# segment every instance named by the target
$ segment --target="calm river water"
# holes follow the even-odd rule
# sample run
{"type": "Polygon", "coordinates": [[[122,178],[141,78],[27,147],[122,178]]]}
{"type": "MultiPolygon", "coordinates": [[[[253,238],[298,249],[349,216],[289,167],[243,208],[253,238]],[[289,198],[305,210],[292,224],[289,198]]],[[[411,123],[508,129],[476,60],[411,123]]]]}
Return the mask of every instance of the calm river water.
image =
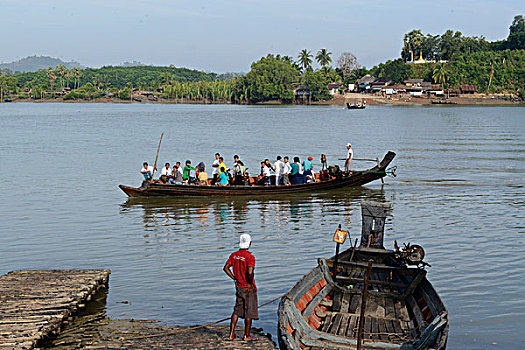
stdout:
{"type": "MultiPolygon", "coordinates": [[[[257,258],[256,276],[261,304],[287,291],[298,279],[316,265],[316,257],[333,255],[334,247],[330,237],[339,223],[356,237],[360,234],[360,199],[368,198],[392,202],[393,212],[387,223],[385,246],[391,248],[394,240],[422,244],[426,250],[430,278],[447,305],[451,321],[449,349],[516,349],[525,347],[525,266],[525,109],[492,107],[371,107],[355,112],[338,107],[273,107],[184,105],[28,104],[0,104],[0,166],[2,200],[0,204],[0,275],[14,269],[108,268],[112,270],[107,310],[112,318],[157,319],[169,325],[203,324],[230,315],[233,303],[233,285],[221,270],[224,263],[237,244],[239,234],[247,232],[253,236],[252,250],[257,258]],[[345,156],[345,143],[352,142],[356,158],[382,157],[388,149],[397,152],[398,178],[387,178],[384,186],[377,182],[358,189],[332,192],[320,195],[272,198],[173,200],[128,200],[117,184],[139,185],[142,161],[153,163],[160,133],[164,135],[159,161],[205,161],[209,168],[215,151],[224,155],[229,165],[233,155],[238,153],[252,171],[258,171],[257,160],[283,155],[313,156],[317,166],[320,153],[326,153],[330,164],[345,156]]],[[[262,309],[256,325],[275,335],[277,302],[262,309]]],[[[357,168],[370,165],[354,163],[357,168]]]]}

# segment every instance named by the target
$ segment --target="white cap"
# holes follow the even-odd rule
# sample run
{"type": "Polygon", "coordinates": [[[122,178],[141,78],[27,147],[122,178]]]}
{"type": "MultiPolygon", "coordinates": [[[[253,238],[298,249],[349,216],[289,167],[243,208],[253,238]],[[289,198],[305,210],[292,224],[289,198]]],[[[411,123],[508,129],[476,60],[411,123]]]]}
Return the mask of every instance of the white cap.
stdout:
{"type": "Polygon", "coordinates": [[[248,234],[243,234],[240,236],[239,245],[240,249],[248,249],[250,246],[251,240],[251,236],[248,234]]]}
{"type": "Polygon", "coordinates": [[[351,144],[349,143],[348,142],[346,146],[348,147],[351,147],[351,144]]]}

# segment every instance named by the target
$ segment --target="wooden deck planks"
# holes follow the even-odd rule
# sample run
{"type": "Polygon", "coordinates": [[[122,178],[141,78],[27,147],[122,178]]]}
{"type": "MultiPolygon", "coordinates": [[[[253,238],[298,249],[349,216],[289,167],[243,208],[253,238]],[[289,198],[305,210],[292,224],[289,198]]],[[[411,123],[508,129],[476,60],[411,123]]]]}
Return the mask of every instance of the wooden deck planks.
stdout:
{"type": "Polygon", "coordinates": [[[47,337],[58,333],[65,322],[80,308],[84,307],[86,303],[100,286],[106,286],[109,278],[110,270],[34,270],[32,271],[14,271],[0,277],[0,349],[30,349],[38,345],[40,341],[47,337]]]}

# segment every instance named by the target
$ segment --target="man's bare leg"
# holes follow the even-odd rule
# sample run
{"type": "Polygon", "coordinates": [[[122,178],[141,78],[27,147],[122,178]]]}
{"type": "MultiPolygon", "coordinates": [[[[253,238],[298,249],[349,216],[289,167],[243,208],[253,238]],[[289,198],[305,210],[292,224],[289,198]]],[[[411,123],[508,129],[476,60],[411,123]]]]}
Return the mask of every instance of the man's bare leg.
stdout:
{"type": "Polygon", "coordinates": [[[250,340],[251,338],[250,333],[251,329],[252,319],[250,318],[246,318],[245,321],[245,329],[244,340],[250,340]]]}
{"type": "MultiPolygon", "coordinates": [[[[235,328],[238,320],[238,316],[236,314],[232,314],[231,318],[230,327],[230,332],[229,339],[234,339],[235,337],[235,328]]],[[[250,323],[251,325],[251,321],[250,319],[250,323]]]]}

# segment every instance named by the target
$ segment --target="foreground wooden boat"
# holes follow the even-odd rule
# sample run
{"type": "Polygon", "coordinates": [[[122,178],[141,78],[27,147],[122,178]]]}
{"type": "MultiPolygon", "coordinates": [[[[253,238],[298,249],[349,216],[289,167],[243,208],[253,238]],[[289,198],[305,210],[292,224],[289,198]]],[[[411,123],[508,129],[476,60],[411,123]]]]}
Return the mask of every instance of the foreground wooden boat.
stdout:
{"type": "Polygon", "coordinates": [[[426,278],[426,271],[421,267],[424,254],[421,247],[414,246],[401,250],[392,251],[383,248],[383,234],[387,205],[379,203],[362,202],[363,228],[360,246],[346,250],[335,259],[319,259],[319,264],[292,287],[290,291],[281,299],[278,312],[278,338],[281,349],[358,349],[358,338],[362,340],[360,349],[445,349],[448,335],[448,316],[446,308],[434,288],[426,278]],[[409,266],[418,263],[418,268],[409,266]],[[360,317],[364,317],[360,328],[360,317]],[[365,307],[362,311],[363,299],[365,307]],[[367,292],[363,298],[365,288],[367,292]]]}
{"type": "Polygon", "coordinates": [[[303,193],[307,192],[314,193],[338,188],[363,185],[386,176],[386,169],[395,156],[394,152],[389,151],[378,165],[370,169],[362,171],[353,171],[351,175],[345,176],[335,176],[328,180],[296,185],[286,186],[263,186],[257,185],[247,186],[209,186],[187,185],[164,184],[164,183],[144,181],[141,186],[137,188],[123,185],[118,185],[129,197],[144,196],[236,196],[259,195],[272,195],[298,193],[303,193]]]}

